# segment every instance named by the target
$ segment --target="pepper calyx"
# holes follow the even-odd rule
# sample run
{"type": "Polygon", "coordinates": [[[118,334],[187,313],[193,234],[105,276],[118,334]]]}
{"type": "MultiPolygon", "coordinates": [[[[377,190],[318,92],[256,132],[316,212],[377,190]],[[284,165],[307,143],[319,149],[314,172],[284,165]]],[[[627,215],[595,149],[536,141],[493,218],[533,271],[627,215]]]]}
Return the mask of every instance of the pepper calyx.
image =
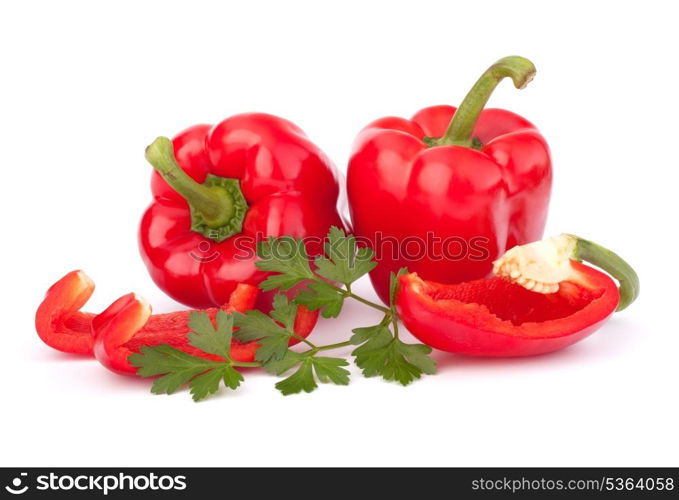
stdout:
{"type": "Polygon", "coordinates": [[[201,211],[189,202],[191,217],[191,230],[200,233],[216,242],[221,242],[230,237],[241,232],[245,216],[248,210],[248,206],[240,187],[240,183],[237,179],[227,178],[216,176],[209,173],[202,185],[211,188],[222,189],[230,199],[230,206],[231,210],[223,220],[215,226],[213,222],[206,218],[201,211]]]}
{"type": "Polygon", "coordinates": [[[191,230],[217,242],[221,242],[242,230],[243,222],[248,209],[247,203],[240,187],[240,183],[238,179],[220,177],[209,174],[203,183],[198,183],[185,172],[178,164],[174,155],[172,141],[165,137],[158,137],[152,144],[147,147],[145,154],[147,160],[173,190],[183,197],[190,207],[191,217],[191,230]]]}

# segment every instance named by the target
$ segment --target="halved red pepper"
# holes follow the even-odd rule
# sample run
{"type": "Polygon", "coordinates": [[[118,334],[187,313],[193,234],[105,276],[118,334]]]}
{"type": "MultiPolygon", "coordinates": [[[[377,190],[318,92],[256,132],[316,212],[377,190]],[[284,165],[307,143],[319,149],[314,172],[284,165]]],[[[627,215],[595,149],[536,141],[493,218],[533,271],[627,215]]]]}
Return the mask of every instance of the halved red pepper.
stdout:
{"type": "Polygon", "coordinates": [[[406,328],[421,341],[437,349],[462,354],[480,356],[525,356],[551,352],[575,343],[597,330],[615,310],[622,310],[635,300],[639,292],[639,280],[633,269],[617,255],[589,241],[570,235],[556,237],[513,248],[495,262],[494,277],[455,284],[444,284],[423,280],[414,272],[400,277],[396,304],[398,313],[406,328]],[[619,286],[607,275],[580,262],[587,261],[607,271],[618,280],[619,286]]]}
{"type": "MultiPolygon", "coordinates": [[[[139,352],[142,346],[166,344],[193,355],[219,361],[219,356],[208,354],[190,345],[187,334],[191,332],[188,326],[189,315],[194,311],[182,311],[165,314],[151,315],[151,306],[142,298],[132,292],[120,298],[93,319],[92,326],[94,337],[94,355],[101,363],[112,371],[123,374],[135,374],[137,369],[129,363],[128,359],[131,354],[139,352]]],[[[258,291],[256,286],[245,284],[238,284],[232,293],[229,301],[224,309],[228,312],[243,312],[255,307],[258,291]]],[[[242,343],[233,338],[230,353],[232,360],[240,362],[253,362],[259,345],[257,341],[242,343]]],[[[296,316],[294,329],[299,336],[306,337],[314,329],[318,314],[300,306],[296,316]]],[[[219,308],[205,309],[213,321],[219,308]]],[[[291,344],[298,343],[297,339],[292,339],[291,344]]]]}

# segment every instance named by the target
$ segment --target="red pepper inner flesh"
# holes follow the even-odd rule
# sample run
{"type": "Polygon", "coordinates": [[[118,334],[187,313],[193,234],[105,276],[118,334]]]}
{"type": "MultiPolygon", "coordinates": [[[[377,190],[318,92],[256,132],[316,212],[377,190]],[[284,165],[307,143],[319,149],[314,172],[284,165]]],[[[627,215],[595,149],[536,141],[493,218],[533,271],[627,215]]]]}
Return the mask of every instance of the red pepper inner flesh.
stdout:
{"type": "Polygon", "coordinates": [[[54,323],[54,330],[55,334],[65,334],[73,332],[90,332],[92,319],[96,314],[91,313],[76,311],[67,316],[64,317],[54,323]]]}
{"type": "Polygon", "coordinates": [[[606,274],[572,259],[570,277],[560,282],[556,293],[542,293],[531,291],[504,278],[494,277],[455,284],[443,284],[423,280],[414,273],[402,275],[399,279],[399,289],[396,302],[398,314],[404,325],[413,335],[426,344],[444,351],[477,356],[523,356],[541,354],[557,350],[572,344],[596,331],[618,306],[620,297],[616,283],[606,274]]]}
{"type": "Polygon", "coordinates": [[[543,323],[543,322],[567,317],[580,310],[602,295],[604,289],[589,289],[575,282],[562,282],[559,292],[552,294],[544,294],[534,293],[518,285],[497,277],[450,285],[446,285],[430,282],[424,292],[436,301],[455,300],[469,305],[469,313],[486,316],[490,312],[501,320],[508,321],[517,326],[527,322],[543,323]]]}

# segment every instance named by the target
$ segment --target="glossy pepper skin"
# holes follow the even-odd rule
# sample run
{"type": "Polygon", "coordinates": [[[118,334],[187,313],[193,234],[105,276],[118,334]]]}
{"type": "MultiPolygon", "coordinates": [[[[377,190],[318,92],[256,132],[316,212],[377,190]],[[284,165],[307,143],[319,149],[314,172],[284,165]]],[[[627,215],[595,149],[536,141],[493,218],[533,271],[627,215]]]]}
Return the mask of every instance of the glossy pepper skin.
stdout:
{"type": "MultiPolygon", "coordinates": [[[[203,308],[222,304],[240,282],[257,286],[268,274],[255,268],[257,241],[269,236],[315,237],[316,241],[306,245],[311,256],[321,252],[321,242],[331,225],[347,228],[338,210],[339,175],[329,159],[292,122],[270,115],[255,112],[230,117],[215,126],[199,125],[189,128],[174,138],[170,147],[159,139],[147,149],[147,158],[156,169],[152,179],[153,201],[142,218],[139,234],[139,241],[142,257],[153,279],[159,287],[174,299],[192,307],[203,308]],[[214,182],[229,182],[226,195],[214,182]],[[185,171],[187,179],[180,179],[185,171]]],[[[270,308],[272,294],[261,294],[257,306],[265,311],[270,308]]]]}
{"type": "Polygon", "coordinates": [[[491,272],[492,262],[508,248],[541,238],[545,225],[552,181],[550,153],[546,141],[529,121],[510,111],[483,108],[493,88],[505,76],[511,77],[518,89],[528,83],[535,71],[531,62],[515,56],[498,61],[482,76],[458,110],[451,106],[434,106],[421,110],[410,119],[391,117],[376,120],[361,131],[355,142],[348,168],[348,193],[354,233],[375,250],[379,265],[369,274],[380,299],[388,303],[389,274],[405,266],[423,278],[449,283],[485,277],[491,272]]]}
{"type": "Polygon", "coordinates": [[[556,283],[538,288],[534,279],[526,279],[526,275],[545,274],[553,259],[546,260],[535,266],[537,253],[512,261],[506,266],[495,266],[499,276],[453,284],[443,284],[422,279],[415,272],[400,276],[396,305],[399,316],[408,330],[421,341],[437,349],[464,355],[495,357],[511,357],[537,355],[559,350],[583,339],[599,329],[616,310],[622,310],[635,300],[639,292],[638,278],[630,266],[615,254],[591,242],[569,235],[563,235],[555,241],[566,241],[563,261],[557,266],[562,279],[556,283]],[[620,289],[609,275],[584,264],[580,260],[589,261],[613,274],[620,282],[620,289]],[[549,293],[533,291],[542,288],[549,293]]]}

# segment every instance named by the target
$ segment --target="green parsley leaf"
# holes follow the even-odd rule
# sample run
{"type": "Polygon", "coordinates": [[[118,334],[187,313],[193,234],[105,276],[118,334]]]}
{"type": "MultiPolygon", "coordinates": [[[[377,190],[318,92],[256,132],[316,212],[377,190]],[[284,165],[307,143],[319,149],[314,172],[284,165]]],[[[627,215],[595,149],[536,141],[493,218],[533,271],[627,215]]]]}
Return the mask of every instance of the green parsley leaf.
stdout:
{"type": "Polygon", "coordinates": [[[432,348],[423,344],[407,344],[401,341],[399,341],[398,349],[401,355],[411,364],[420,369],[424,374],[436,374],[436,361],[428,356],[432,351],[432,348]]]}
{"type": "Polygon", "coordinates": [[[316,310],[320,309],[321,313],[324,318],[330,318],[337,317],[341,311],[344,301],[345,296],[338,290],[328,283],[322,282],[312,282],[304,289],[300,290],[295,298],[295,303],[306,306],[309,310],[316,310]]]}
{"type": "Polygon", "coordinates": [[[355,334],[350,338],[350,342],[354,345],[359,345],[371,339],[383,337],[391,338],[391,333],[388,327],[383,324],[378,324],[378,325],[367,327],[356,328],[351,331],[355,334]]]}
{"type": "Polygon", "coordinates": [[[312,361],[315,373],[320,382],[326,383],[331,382],[337,385],[349,385],[349,380],[350,372],[342,367],[350,365],[346,360],[340,358],[326,357],[313,357],[312,361]]]}
{"type": "Polygon", "coordinates": [[[276,335],[263,338],[258,342],[260,346],[255,353],[255,360],[265,364],[274,361],[278,361],[283,359],[288,349],[289,341],[290,337],[286,335],[276,335]]]}
{"type": "Polygon", "coordinates": [[[333,225],[328,234],[328,240],[325,245],[326,256],[317,256],[314,262],[317,268],[316,273],[332,281],[342,283],[348,286],[359,278],[373,269],[378,264],[373,260],[374,252],[368,247],[357,248],[356,241],[353,235],[347,236],[343,230],[333,225]]]}
{"type": "MultiPolygon", "coordinates": [[[[211,368],[219,363],[217,362],[195,357],[166,344],[154,346],[142,346],[139,353],[132,354],[128,359],[131,364],[138,368],[137,374],[144,377],[148,377],[173,373],[177,375],[186,377],[186,380],[196,374],[211,368]]],[[[177,387],[181,386],[181,382],[177,387]]]]}
{"type": "Polygon", "coordinates": [[[219,367],[222,363],[193,356],[168,345],[163,344],[154,346],[142,346],[139,353],[132,354],[128,359],[131,364],[138,368],[137,374],[143,377],[162,376],[154,380],[151,391],[155,394],[172,394],[196,376],[206,371],[219,367]]]}
{"type": "Polygon", "coordinates": [[[206,312],[193,312],[189,315],[188,326],[195,333],[189,333],[188,337],[190,345],[207,353],[216,355],[228,360],[230,357],[230,350],[233,326],[233,317],[222,310],[217,312],[216,319],[217,328],[215,330],[209,316],[206,312]]]}
{"type": "Polygon", "coordinates": [[[275,372],[281,374],[289,370],[294,366],[299,363],[299,367],[293,374],[277,383],[275,387],[284,395],[288,395],[303,392],[311,392],[318,387],[316,379],[323,383],[333,383],[337,385],[348,385],[349,381],[350,372],[343,367],[348,366],[346,360],[340,358],[307,356],[289,351],[291,354],[289,358],[283,358],[287,363],[277,362],[276,368],[281,368],[275,372]]]}
{"type": "Polygon", "coordinates": [[[365,342],[352,352],[355,357],[355,361],[366,377],[380,376],[389,381],[396,380],[404,386],[421,377],[421,373],[432,374],[436,371],[436,362],[427,356],[431,351],[430,347],[420,344],[407,344],[392,336],[391,331],[384,324],[371,327],[355,329],[352,341],[358,343],[365,342]]]}
{"type": "Polygon", "coordinates": [[[270,317],[258,310],[249,310],[244,313],[238,312],[233,314],[234,320],[234,324],[238,329],[233,334],[235,338],[242,342],[248,342],[272,336],[283,335],[288,335],[286,329],[277,323],[270,317]]]}
{"type": "Polygon", "coordinates": [[[273,309],[270,313],[270,316],[275,320],[284,325],[285,328],[290,332],[294,331],[294,327],[297,311],[297,304],[290,302],[287,296],[283,294],[275,294],[273,301],[273,309]]]}
{"type": "Polygon", "coordinates": [[[435,373],[436,367],[435,361],[427,356],[431,351],[430,347],[420,344],[406,344],[397,339],[388,350],[387,360],[382,375],[385,380],[395,380],[403,385],[407,385],[416,379],[419,379],[422,373],[431,374],[435,373]]]}
{"type": "Polygon", "coordinates": [[[308,393],[317,388],[317,385],[313,375],[313,367],[312,358],[308,357],[303,360],[298,369],[291,375],[275,384],[275,386],[283,395],[287,395],[299,393],[303,391],[308,393]]]}
{"type": "Polygon", "coordinates": [[[274,308],[269,316],[257,310],[250,310],[245,313],[234,313],[234,323],[238,330],[233,334],[239,341],[244,342],[259,340],[260,345],[255,355],[255,360],[267,363],[273,360],[279,361],[283,359],[286,354],[290,338],[294,333],[294,323],[297,309],[297,305],[290,302],[284,294],[278,294],[274,299],[274,308]],[[282,327],[277,321],[286,325],[282,327]]]}
{"type": "Polygon", "coordinates": [[[215,328],[208,314],[204,312],[194,312],[189,315],[188,325],[192,332],[188,334],[189,344],[204,352],[222,357],[225,361],[213,361],[189,354],[166,344],[151,346],[142,346],[139,353],[135,353],[128,358],[129,362],[138,369],[137,374],[144,377],[162,375],[154,380],[151,391],[155,394],[172,394],[188,383],[194,401],[199,401],[217,392],[222,381],[229,388],[236,389],[243,380],[243,375],[233,368],[230,353],[233,324],[233,317],[224,311],[217,311],[215,328]]]}
{"type": "Polygon", "coordinates": [[[206,398],[214,393],[218,392],[220,383],[223,375],[219,369],[215,369],[206,372],[191,379],[189,383],[190,392],[195,402],[206,398]]]}
{"type": "Polygon", "coordinates": [[[271,360],[261,366],[268,373],[279,376],[287,372],[302,361],[305,356],[292,350],[287,350],[283,358],[279,360],[271,360]]]}
{"type": "Polygon", "coordinates": [[[221,369],[222,379],[226,387],[228,387],[233,390],[237,389],[244,380],[243,374],[231,366],[226,366],[221,369]]]}
{"type": "Polygon", "coordinates": [[[217,392],[221,381],[228,387],[234,390],[238,388],[240,384],[244,379],[242,374],[230,366],[225,365],[194,377],[189,382],[190,391],[194,401],[200,401],[217,392]]]}
{"type": "Polygon", "coordinates": [[[382,349],[388,345],[393,339],[392,333],[388,327],[381,324],[369,327],[359,328],[352,330],[354,334],[350,339],[353,345],[363,344],[352,352],[352,355],[358,357],[366,355],[373,351],[382,349]]]}
{"type": "Polygon", "coordinates": [[[271,275],[259,285],[262,290],[267,291],[275,289],[286,290],[305,280],[315,278],[309,266],[309,258],[305,249],[304,243],[301,239],[297,239],[287,236],[278,238],[270,237],[265,241],[258,243],[258,252],[259,260],[255,263],[259,269],[281,274],[271,275]]]}

